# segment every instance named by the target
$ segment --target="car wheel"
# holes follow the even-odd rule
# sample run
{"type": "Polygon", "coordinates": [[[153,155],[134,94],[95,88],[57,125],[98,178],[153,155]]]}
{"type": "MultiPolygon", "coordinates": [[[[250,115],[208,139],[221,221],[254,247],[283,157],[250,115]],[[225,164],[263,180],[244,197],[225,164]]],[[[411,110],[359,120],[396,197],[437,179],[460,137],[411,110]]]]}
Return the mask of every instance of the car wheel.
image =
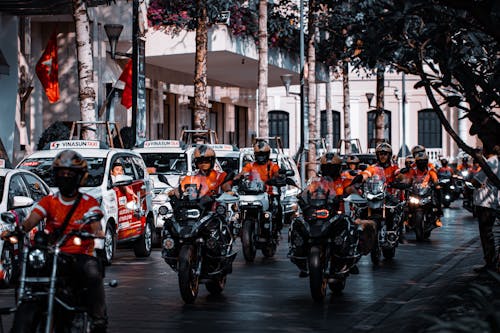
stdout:
{"type": "Polygon", "coordinates": [[[108,223],[106,227],[105,233],[104,246],[104,250],[105,256],[104,261],[107,266],[111,265],[114,255],[116,248],[116,236],[113,227],[108,223]]]}
{"type": "Polygon", "coordinates": [[[143,234],[141,235],[135,244],[134,248],[134,252],[137,258],[138,257],[146,257],[150,256],[152,247],[153,239],[153,230],[152,223],[148,220],[145,225],[143,234]]]}

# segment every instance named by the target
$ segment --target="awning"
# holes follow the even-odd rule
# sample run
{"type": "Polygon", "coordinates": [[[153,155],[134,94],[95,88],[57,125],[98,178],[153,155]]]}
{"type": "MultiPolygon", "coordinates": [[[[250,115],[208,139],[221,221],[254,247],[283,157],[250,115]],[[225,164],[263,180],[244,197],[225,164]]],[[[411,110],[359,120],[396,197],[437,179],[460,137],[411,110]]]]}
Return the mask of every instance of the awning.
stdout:
{"type": "Polygon", "coordinates": [[[14,15],[51,15],[66,14],[71,13],[72,4],[72,0],[0,0],[0,12],[5,12],[14,15]]]}

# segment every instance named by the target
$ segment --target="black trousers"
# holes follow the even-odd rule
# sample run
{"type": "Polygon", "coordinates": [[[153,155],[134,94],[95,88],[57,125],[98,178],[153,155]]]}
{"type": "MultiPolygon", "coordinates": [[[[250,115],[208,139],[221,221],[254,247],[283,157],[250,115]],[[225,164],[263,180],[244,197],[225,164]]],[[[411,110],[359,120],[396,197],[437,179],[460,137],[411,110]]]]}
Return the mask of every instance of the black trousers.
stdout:
{"type": "Polygon", "coordinates": [[[498,259],[498,249],[495,243],[495,236],[493,228],[495,223],[496,215],[496,210],[489,208],[480,206],[476,206],[480,237],[482,246],[484,259],[487,265],[492,267],[496,267],[498,259]]]}

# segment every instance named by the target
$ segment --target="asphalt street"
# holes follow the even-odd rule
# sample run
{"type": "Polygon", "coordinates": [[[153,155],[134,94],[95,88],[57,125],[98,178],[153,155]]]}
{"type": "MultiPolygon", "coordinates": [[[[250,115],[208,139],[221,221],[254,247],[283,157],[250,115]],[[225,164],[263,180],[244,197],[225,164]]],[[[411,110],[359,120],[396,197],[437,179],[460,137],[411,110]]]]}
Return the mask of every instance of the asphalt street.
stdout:
{"type": "MultiPolygon", "coordinates": [[[[477,223],[470,213],[460,208],[461,200],[445,211],[442,228],[434,230],[429,240],[421,243],[416,242],[413,233],[407,234],[408,243],[400,245],[393,260],[383,261],[379,267],[373,267],[369,257],[364,257],[359,264],[360,275],[349,275],[343,294],[334,296],[329,294],[323,304],[315,304],[310,295],[308,278],[299,278],[297,269],[286,257],[288,250],[286,230],[275,258],[266,259],[259,253],[254,263],[248,265],[239,252],[223,294],[217,297],[211,296],[202,285],[198,297],[194,305],[185,305],[180,296],[176,274],[161,258],[159,249],[155,249],[150,258],[136,259],[131,250],[120,249],[112,266],[108,268],[106,280],[118,279],[119,287],[107,289],[107,298],[110,332],[224,332],[228,331],[247,332],[361,332],[365,331],[416,332],[425,325],[420,314],[434,315],[431,305],[444,298],[449,282],[472,275],[472,265],[481,263],[477,223]]],[[[0,306],[13,305],[13,290],[1,290],[0,295],[0,306]]],[[[8,328],[10,317],[4,318],[4,325],[8,328]]],[[[236,250],[240,250],[239,238],[236,242],[236,250]]]]}

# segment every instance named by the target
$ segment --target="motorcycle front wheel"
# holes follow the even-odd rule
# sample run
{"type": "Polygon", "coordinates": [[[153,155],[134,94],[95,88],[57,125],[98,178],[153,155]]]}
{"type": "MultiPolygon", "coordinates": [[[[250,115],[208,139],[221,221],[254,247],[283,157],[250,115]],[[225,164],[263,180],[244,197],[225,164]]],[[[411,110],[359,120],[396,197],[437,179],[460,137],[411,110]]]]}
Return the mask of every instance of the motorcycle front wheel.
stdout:
{"type": "Polygon", "coordinates": [[[254,229],[253,231],[254,221],[252,220],[246,220],[243,222],[241,239],[244,257],[247,262],[253,262],[255,258],[256,254],[256,247],[254,241],[254,229]]]}
{"type": "Polygon", "coordinates": [[[222,276],[207,282],[205,285],[207,290],[210,294],[219,295],[223,292],[226,283],[227,277],[225,274],[224,276],[222,276]]]}
{"type": "Polygon", "coordinates": [[[196,265],[195,250],[193,246],[189,245],[185,245],[181,247],[179,255],[179,266],[178,275],[179,285],[181,296],[185,303],[190,304],[194,302],[197,296],[199,288],[199,278],[196,274],[196,265]]]}
{"type": "Polygon", "coordinates": [[[378,236],[377,234],[377,238],[373,247],[370,253],[371,260],[373,265],[377,266],[380,262],[381,256],[381,249],[379,243],[378,236]]]}
{"type": "Polygon", "coordinates": [[[14,261],[14,251],[10,243],[4,242],[4,244],[1,255],[0,259],[3,267],[3,278],[0,282],[0,288],[8,288],[11,284],[11,282],[15,280],[17,275],[17,268],[14,261]]]}
{"type": "Polygon", "coordinates": [[[396,249],[397,248],[393,247],[391,248],[386,248],[382,249],[382,252],[385,259],[393,259],[395,255],[396,249]]]}
{"type": "Polygon", "coordinates": [[[263,248],[261,250],[263,255],[268,258],[273,257],[275,254],[277,249],[277,245],[274,243],[272,244],[268,244],[263,248]]]}
{"type": "Polygon", "coordinates": [[[423,211],[416,211],[414,214],[413,218],[414,222],[413,224],[417,241],[423,241],[425,238],[424,231],[425,219],[425,215],[423,211]]]}
{"type": "Polygon", "coordinates": [[[323,262],[322,257],[321,250],[318,246],[313,246],[310,251],[308,262],[309,267],[310,287],[311,294],[315,302],[322,302],[326,294],[327,279],[324,277],[323,270],[323,262]]]}

